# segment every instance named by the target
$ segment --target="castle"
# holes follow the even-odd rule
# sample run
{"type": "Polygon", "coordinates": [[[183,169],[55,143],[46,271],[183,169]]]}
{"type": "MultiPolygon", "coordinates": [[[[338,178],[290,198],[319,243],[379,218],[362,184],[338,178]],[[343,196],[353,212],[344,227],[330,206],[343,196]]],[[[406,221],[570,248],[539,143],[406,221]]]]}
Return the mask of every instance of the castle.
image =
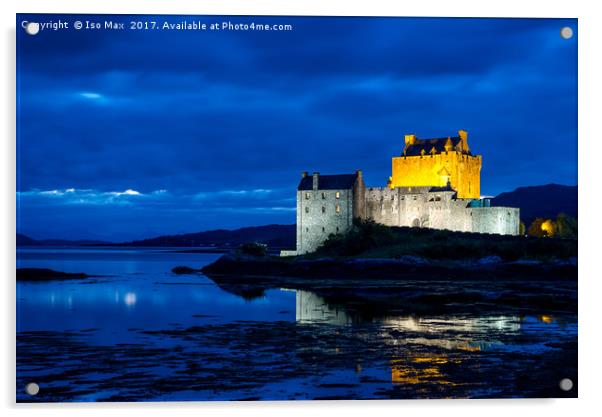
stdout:
{"type": "Polygon", "coordinates": [[[401,155],[392,158],[392,172],[386,187],[366,187],[360,169],[353,174],[327,175],[302,173],[302,177],[297,189],[296,251],[283,251],[282,255],[304,254],[316,250],[331,234],[344,233],[352,227],[354,218],[369,219],[390,226],[420,227],[468,232],[514,235],[519,234],[519,208],[491,207],[489,199],[482,199],[480,195],[480,173],[482,162],[482,156],[472,154],[468,145],[468,133],[461,129],[456,137],[428,139],[419,139],[414,135],[405,135],[405,146],[401,155]]]}

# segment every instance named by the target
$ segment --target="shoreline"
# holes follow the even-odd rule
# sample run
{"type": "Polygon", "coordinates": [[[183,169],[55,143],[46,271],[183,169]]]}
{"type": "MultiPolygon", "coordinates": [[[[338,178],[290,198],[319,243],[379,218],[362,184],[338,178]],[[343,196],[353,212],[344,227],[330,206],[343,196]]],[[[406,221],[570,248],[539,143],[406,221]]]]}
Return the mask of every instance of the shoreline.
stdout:
{"type": "Polygon", "coordinates": [[[442,278],[446,280],[455,279],[470,279],[485,280],[493,278],[511,278],[517,274],[529,273],[529,280],[545,279],[554,273],[556,280],[572,279],[577,277],[577,258],[547,262],[524,260],[504,262],[498,257],[492,256],[474,260],[447,261],[449,260],[430,260],[414,256],[405,256],[398,259],[380,258],[322,258],[314,259],[298,258],[258,257],[233,253],[229,253],[222,256],[212,263],[203,267],[200,271],[207,275],[223,275],[283,277],[323,278],[344,280],[349,278],[394,279],[433,279],[442,278]]]}

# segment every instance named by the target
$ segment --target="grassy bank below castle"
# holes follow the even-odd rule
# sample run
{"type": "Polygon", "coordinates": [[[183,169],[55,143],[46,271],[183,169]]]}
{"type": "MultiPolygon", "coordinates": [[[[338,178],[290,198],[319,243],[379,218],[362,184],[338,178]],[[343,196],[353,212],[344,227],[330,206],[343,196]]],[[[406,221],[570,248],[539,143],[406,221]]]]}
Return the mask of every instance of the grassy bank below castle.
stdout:
{"type": "Polygon", "coordinates": [[[330,236],[316,252],[303,256],[307,258],[398,258],[406,256],[415,256],[435,260],[453,260],[476,259],[497,256],[503,261],[530,260],[547,261],[577,257],[577,239],[538,238],[532,237],[491,235],[416,228],[389,227],[370,221],[357,220],[350,232],[330,236]]]}

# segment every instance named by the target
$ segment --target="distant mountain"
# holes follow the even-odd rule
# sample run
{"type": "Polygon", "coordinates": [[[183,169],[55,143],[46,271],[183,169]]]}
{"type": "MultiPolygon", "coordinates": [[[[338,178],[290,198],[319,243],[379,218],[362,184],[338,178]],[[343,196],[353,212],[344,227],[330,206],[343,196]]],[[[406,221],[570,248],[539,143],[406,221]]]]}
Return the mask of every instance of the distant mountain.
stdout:
{"type": "Polygon", "coordinates": [[[118,244],[124,246],[179,247],[218,246],[239,246],[240,244],[252,242],[267,244],[269,248],[294,248],[296,243],[296,225],[267,225],[265,226],[247,227],[234,230],[229,230],[221,229],[195,233],[163,236],[118,244]]]}
{"type": "Polygon", "coordinates": [[[37,241],[25,235],[17,233],[16,236],[16,245],[19,246],[33,246],[40,245],[39,241],[37,241]]]}
{"type": "Polygon", "coordinates": [[[52,239],[37,240],[22,234],[18,233],[16,235],[16,245],[19,246],[84,246],[101,245],[105,245],[108,243],[105,241],[93,240],[74,240],[52,239]]]}
{"type": "Polygon", "coordinates": [[[537,217],[548,218],[555,218],[560,212],[576,218],[578,214],[578,187],[553,184],[539,186],[521,187],[511,192],[502,193],[491,200],[491,205],[496,206],[519,207],[521,220],[528,227],[531,222],[537,217]]]}

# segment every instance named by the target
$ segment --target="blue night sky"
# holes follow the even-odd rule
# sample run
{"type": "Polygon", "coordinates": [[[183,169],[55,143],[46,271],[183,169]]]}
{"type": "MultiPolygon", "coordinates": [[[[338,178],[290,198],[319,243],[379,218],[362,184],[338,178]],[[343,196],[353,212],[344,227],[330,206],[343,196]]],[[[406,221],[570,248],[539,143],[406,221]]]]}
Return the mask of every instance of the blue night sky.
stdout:
{"type": "MultiPolygon", "coordinates": [[[[390,157],[402,153],[404,133],[414,133],[423,138],[456,135],[458,129],[467,129],[472,152],[483,155],[482,194],[493,195],[522,186],[552,183],[577,184],[577,38],[561,39],[560,28],[570,26],[577,32],[576,19],[470,19],[277,17],[187,17],[208,23],[225,21],[292,24],[292,32],[216,31],[87,31],[81,30],[43,31],[32,37],[21,30],[20,21],[76,20],[76,16],[42,15],[18,15],[17,36],[17,165],[18,231],[35,238],[128,240],[158,235],[295,221],[295,189],[302,170],[341,174],[362,169],[368,186],[384,186],[390,173],[390,157]]],[[[146,20],[180,22],[184,17],[150,17],[146,20]]],[[[130,22],[129,16],[112,16],[113,20],[130,22]]]]}

